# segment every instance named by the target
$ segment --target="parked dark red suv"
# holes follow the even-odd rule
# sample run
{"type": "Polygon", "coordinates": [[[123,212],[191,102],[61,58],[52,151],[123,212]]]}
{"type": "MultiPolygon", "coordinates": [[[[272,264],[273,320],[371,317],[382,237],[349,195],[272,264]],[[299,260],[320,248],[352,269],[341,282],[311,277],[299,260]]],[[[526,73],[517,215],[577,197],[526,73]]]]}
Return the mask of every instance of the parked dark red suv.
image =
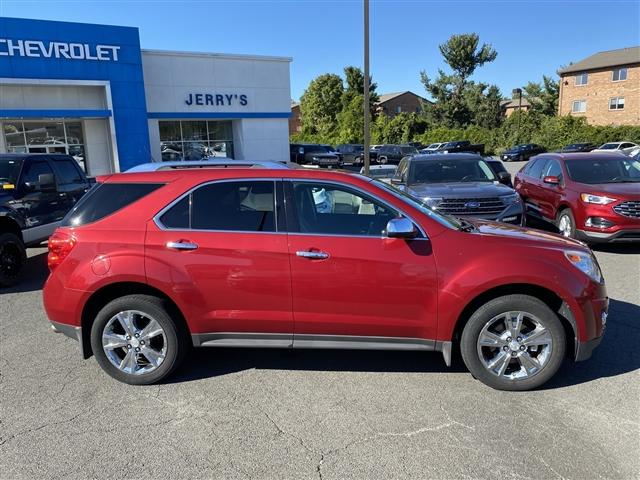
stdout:
{"type": "Polygon", "coordinates": [[[51,272],[44,289],[44,305],[54,328],[78,340],[85,358],[93,354],[106,373],[131,385],[158,382],[174,370],[190,346],[223,347],[331,348],[440,351],[450,365],[453,345],[457,344],[472,375],[494,388],[519,391],[537,387],[555,374],[566,354],[580,361],[588,358],[603,336],[609,302],[601,272],[590,250],[578,242],[558,236],[487,221],[466,221],[440,214],[386,183],[354,174],[306,169],[209,168],[205,169],[118,174],[102,179],[73,209],[49,241],[49,265],[51,272]]]}
{"type": "Polygon", "coordinates": [[[556,154],[546,153],[535,157],[516,174],[514,182],[515,188],[524,200],[528,213],[554,223],[564,236],[580,239],[589,243],[606,242],[640,242],[640,162],[620,153],[578,153],[556,154]]]}

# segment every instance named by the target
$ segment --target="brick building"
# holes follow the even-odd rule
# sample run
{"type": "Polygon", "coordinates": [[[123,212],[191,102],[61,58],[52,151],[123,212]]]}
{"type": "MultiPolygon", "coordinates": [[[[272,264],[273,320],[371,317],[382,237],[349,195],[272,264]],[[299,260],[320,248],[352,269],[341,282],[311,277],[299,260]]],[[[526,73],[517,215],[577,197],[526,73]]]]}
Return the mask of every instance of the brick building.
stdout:
{"type": "Polygon", "coordinates": [[[560,78],[559,115],[584,116],[591,125],[640,125],[640,46],[622,49],[600,52],[568,66],[558,71],[560,78]]]}
{"type": "Polygon", "coordinates": [[[380,95],[376,107],[377,112],[393,117],[402,112],[419,113],[422,109],[422,103],[427,101],[427,100],[409,91],[404,91],[402,92],[397,92],[380,95]]]}
{"type": "Polygon", "coordinates": [[[300,133],[302,130],[300,104],[292,101],[291,106],[291,115],[289,118],[289,134],[290,136],[294,134],[300,133]]]}
{"type": "Polygon", "coordinates": [[[522,97],[521,101],[517,98],[503,100],[500,104],[502,115],[507,118],[511,116],[514,112],[520,109],[524,112],[528,111],[531,107],[530,102],[526,98],[522,97]]]}

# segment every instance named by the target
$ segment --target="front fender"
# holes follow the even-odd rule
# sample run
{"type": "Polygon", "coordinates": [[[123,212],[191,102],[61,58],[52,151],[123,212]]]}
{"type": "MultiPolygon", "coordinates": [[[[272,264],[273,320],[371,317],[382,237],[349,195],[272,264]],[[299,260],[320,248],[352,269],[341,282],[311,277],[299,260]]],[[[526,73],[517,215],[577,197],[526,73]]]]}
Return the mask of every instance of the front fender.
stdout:
{"type": "Polygon", "coordinates": [[[527,285],[548,290],[556,294],[569,308],[571,315],[565,314],[573,325],[577,340],[584,341],[596,335],[595,328],[590,319],[585,316],[585,303],[595,296],[594,288],[598,288],[585,275],[569,270],[572,266],[552,261],[548,256],[532,259],[524,259],[520,256],[512,255],[501,255],[499,261],[492,256],[473,263],[469,268],[460,270],[455,274],[445,278],[440,289],[439,302],[438,340],[451,340],[457,323],[466,307],[485,292],[501,287],[517,286],[525,291],[527,285]]]}

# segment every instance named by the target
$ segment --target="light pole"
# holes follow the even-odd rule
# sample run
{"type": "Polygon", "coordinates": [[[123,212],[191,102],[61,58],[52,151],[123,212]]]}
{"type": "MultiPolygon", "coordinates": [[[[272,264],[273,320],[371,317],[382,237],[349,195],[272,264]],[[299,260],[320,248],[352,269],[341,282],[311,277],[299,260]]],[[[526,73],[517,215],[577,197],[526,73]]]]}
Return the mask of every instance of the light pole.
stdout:
{"type": "Polygon", "coordinates": [[[519,145],[521,136],[520,133],[521,114],[522,100],[522,89],[520,88],[516,88],[515,91],[518,96],[518,107],[517,128],[517,142],[519,145]]]}
{"type": "Polygon", "coordinates": [[[370,101],[369,86],[369,0],[364,0],[364,93],[363,91],[364,100],[363,104],[364,118],[364,174],[368,176],[370,168],[370,109],[369,105],[370,101]]]}

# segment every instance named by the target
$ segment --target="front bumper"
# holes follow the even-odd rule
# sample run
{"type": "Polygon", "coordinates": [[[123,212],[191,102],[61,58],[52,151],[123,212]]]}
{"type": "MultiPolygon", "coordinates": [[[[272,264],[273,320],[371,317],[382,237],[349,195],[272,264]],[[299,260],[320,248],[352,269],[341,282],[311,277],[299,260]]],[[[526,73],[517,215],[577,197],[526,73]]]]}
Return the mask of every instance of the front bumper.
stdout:
{"type": "Polygon", "coordinates": [[[600,344],[604,336],[600,336],[591,340],[583,342],[578,342],[576,345],[575,361],[583,361],[587,360],[591,357],[593,352],[600,344]]]}
{"type": "Polygon", "coordinates": [[[602,231],[603,232],[581,230],[577,229],[576,232],[577,239],[590,243],[604,243],[608,242],[623,243],[637,242],[640,243],[640,229],[621,229],[610,233],[602,231]]]}

